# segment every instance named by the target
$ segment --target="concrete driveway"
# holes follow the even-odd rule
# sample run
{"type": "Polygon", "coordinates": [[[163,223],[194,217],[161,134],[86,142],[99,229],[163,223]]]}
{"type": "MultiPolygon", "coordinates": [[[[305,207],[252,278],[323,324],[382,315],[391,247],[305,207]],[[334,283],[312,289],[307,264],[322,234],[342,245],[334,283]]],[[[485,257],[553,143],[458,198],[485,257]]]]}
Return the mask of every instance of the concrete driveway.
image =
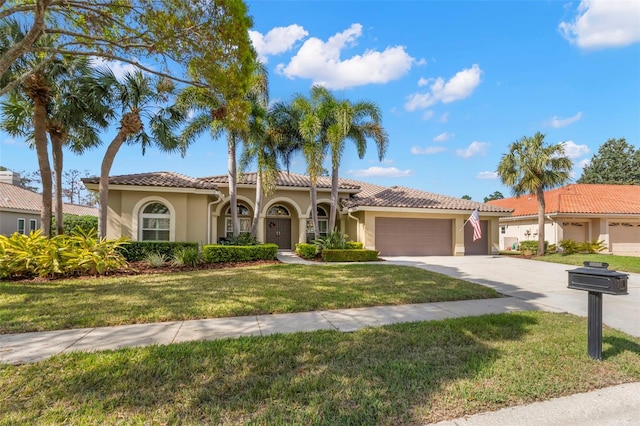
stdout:
{"type": "MultiPolygon", "coordinates": [[[[461,257],[445,256],[406,257],[402,256],[383,257],[392,264],[410,265],[484,285],[493,288],[500,293],[522,299],[543,310],[560,310],[586,317],[588,292],[568,289],[568,270],[576,268],[574,266],[499,256],[465,256],[461,257]]],[[[603,295],[603,320],[605,324],[640,338],[640,274],[629,274],[628,287],[629,295],[603,295]]]]}

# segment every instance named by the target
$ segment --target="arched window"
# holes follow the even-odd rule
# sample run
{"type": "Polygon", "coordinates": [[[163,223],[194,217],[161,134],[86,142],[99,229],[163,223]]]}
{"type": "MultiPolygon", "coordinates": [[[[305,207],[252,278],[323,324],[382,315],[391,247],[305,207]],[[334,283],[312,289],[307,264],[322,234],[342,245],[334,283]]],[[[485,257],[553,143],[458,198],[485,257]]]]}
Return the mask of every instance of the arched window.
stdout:
{"type": "Polygon", "coordinates": [[[140,237],[142,241],[170,241],[170,226],[171,218],[169,209],[163,204],[159,202],[152,202],[144,207],[142,210],[140,223],[142,224],[140,237]]]}
{"type": "MultiPolygon", "coordinates": [[[[251,226],[252,220],[250,211],[248,207],[244,204],[238,203],[237,206],[238,215],[240,226],[239,230],[241,234],[249,234],[251,231],[251,226]]],[[[225,225],[226,235],[229,238],[233,236],[233,225],[231,215],[231,211],[230,206],[226,211],[225,225]]]]}
{"type": "MultiPolygon", "coordinates": [[[[318,224],[318,230],[319,236],[323,237],[327,235],[328,231],[328,213],[323,207],[317,206],[318,224]]],[[[307,219],[306,233],[307,235],[307,241],[310,242],[314,240],[315,236],[313,222],[311,217],[307,219]]]]}
{"type": "Polygon", "coordinates": [[[290,216],[288,209],[283,206],[279,205],[275,205],[271,207],[270,207],[267,213],[268,216],[276,216],[285,217],[290,216]]]}

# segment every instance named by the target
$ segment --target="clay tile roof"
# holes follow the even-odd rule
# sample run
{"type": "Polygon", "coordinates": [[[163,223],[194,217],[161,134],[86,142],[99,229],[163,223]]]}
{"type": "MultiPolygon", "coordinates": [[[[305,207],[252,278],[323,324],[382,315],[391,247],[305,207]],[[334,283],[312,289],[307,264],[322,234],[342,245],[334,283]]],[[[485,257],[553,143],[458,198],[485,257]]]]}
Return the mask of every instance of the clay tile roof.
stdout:
{"type": "MultiPolygon", "coordinates": [[[[183,188],[206,189],[218,190],[217,184],[203,179],[199,179],[172,172],[151,172],[146,173],[122,175],[109,177],[109,185],[116,185],[149,186],[183,188]]],[[[83,183],[99,184],[99,177],[82,178],[83,183]]]]}
{"type": "MultiPolygon", "coordinates": [[[[42,202],[42,195],[18,186],[6,183],[0,183],[0,209],[5,210],[31,211],[35,214],[40,213],[42,202]]],[[[83,215],[98,216],[98,212],[96,208],[65,203],[63,205],[63,212],[76,215],[83,215]]]]}
{"type": "MultiPolygon", "coordinates": [[[[279,171],[276,183],[277,187],[295,187],[306,188],[310,187],[310,181],[308,176],[284,171],[279,171]]],[[[228,175],[219,175],[217,176],[213,176],[201,178],[198,180],[219,184],[228,184],[228,175]]],[[[238,184],[255,184],[257,174],[255,173],[245,173],[240,176],[239,175],[238,184]]],[[[353,189],[355,190],[360,189],[360,186],[352,181],[344,179],[340,179],[340,189],[345,190],[353,189]]],[[[331,178],[329,177],[322,176],[318,178],[317,184],[317,188],[323,189],[327,189],[331,188],[331,178]]]]}
{"type": "Polygon", "coordinates": [[[413,208],[443,209],[454,210],[471,210],[478,209],[479,212],[509,213],[511,209],[498,206],[494,206],[469,200],[461,199],[454,197],[432,193],[414,189],[397,186],[388,188],[373,186],[366,191],[356,194],[343,202],[344,207],[355,207],[359,206],[380,207],[413,208]]]}
{"type": "MultiPolygon", "coordinates": [[[[581,184],[572,184],[545,192],[545,210],[547,214],[570,214],[574,213],[589,214],[640,214],[640,186],[631,185],[581,184]]],[[[537,215],[537,197],[533,195],[524,195],[522,196],[490,201],[489,204],[514,209],[513,216],[522,216],[537,215]]]]}

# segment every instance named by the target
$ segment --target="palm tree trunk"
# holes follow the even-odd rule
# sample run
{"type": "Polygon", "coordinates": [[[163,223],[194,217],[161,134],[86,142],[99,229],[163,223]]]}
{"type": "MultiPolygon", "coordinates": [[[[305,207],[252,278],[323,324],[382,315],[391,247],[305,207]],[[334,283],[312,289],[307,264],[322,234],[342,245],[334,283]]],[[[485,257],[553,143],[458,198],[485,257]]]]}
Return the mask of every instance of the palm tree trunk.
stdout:
{"type": "Polygon", "coordinates": [[[236,159],[236,138],[232,131],[230,131],[228,141],[228,175],[229,185],[230,207],[233,230],[233,236],[236,237],[240,234],[237,205],[237,192],[236,194],[237,184],[236,159]]]}
{"type": "Polygon", "coordinates": [[[52,154],[54,167],[55,185],[55,208],[56,234],[61,236],[64,232],[63,215],[62,188],[63,158],[62,141],[62,136],[56,132],[49,132],[52,146],[52,154]]]}
{"type": "Polygon", "coordinates": [[[41,178],[42,188],[41,224],[42,234],[50,238],[51,234],[52,189],[52,178],[47,146],[46,125],[46,119],[47,113],[45,104],[39,97],[34,97],[34,142],[37,155],[41,178]]]}
{"type": "Polygon", "coordinates": [[[332,168],[332,179],[331,200],[331,204],[329,220],[329,225],[328,232],[333,232],[334,230],[337,216],[338,204],[338,189],[339,183],[338,170],[338,166],[334,165],[332,168]]]}
{"type": "Polygon", "coordinates": [[[314,230],[314,239],[319,239],[319,234],[318,227],[319,225],[317,211],[317,191],[315,183],[311,183],[310,188],[311,211],[312,219],[314,230]]]}
{"type": "Polygon", "coordinates": [[[126,139],[126,135],[122,129],[121,129],[108,147],[103,158],[101,165],[99,188],[99,199],[98,203],[99,217],[99,221],[98,225],[100,238],[106,238],[107,232],[108,193],[109,189],[109,174],[116,155],[126,139]]]}
{"type": "Polygon", "coordinates": [[[546,208],[545,206],[544,191],[542,187],[538,187],[536,191],[537,195],[538,203],[538,245],[537,256],[544,256],[544,248],[545,234],[544,230],[545,224],[545,212],[546,208]]]}
{"type": "Polygon", "coordinates": [[[253,216],[251,231],[251,235],[255,238],[257,237],[257,227],[259,219],[259,213],[261,209],[262,203],[262,193],[263,195],[262,186],[262,169],[258,166],[256,179],[256,183],[255,206],[253,216]]]}

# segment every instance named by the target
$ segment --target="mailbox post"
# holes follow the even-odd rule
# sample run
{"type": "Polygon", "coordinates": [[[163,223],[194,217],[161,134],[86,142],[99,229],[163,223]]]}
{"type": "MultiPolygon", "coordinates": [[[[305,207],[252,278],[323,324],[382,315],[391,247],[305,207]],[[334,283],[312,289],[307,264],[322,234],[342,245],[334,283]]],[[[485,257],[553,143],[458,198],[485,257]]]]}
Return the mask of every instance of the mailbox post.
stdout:
{"type": "Polygon", "coordinates": [[[603,294],[621,295],[628,294],[627,289],[628,274],[621,273],[616,271],[608,270],[608,264],[603,262],[583,262],[584,267],[568,271],[568,288],[573,289],[588,291],[588,353],[591,358],[597,360],[602,360],[602,306],[603,294]]]}

